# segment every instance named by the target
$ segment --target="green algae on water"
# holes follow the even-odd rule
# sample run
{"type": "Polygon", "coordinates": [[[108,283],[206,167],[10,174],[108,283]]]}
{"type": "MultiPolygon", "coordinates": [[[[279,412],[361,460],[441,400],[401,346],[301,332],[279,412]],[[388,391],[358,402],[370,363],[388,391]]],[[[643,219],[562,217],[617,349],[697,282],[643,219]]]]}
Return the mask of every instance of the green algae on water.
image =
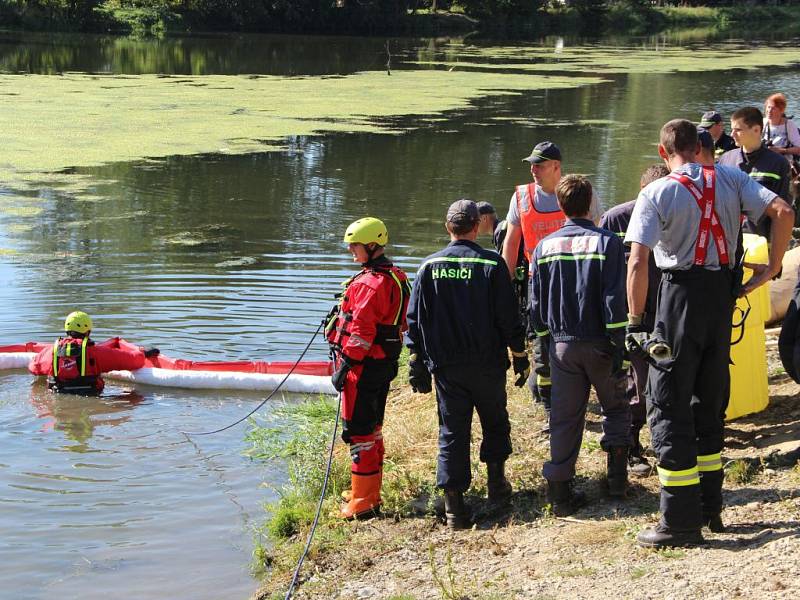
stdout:
{"type": "MultiPolygon", "coordinates": [[[[515,94],[535,90],[573,87],[603,82],[602,78],[575,76],[534,76],[522,74],[443,72],[432,70],[400,70],[387,77],[386,72],[365,72],[339,78],[266,76],[257,78],[237,76],[168,77],[151,75],[121,77],[83,74],[47,75],[0,75],[0,92],[13,90],[17,96],[0,96],[0,111],[5,116],[4,142],[0,149],[0,180],[12,185],[65,181],[75,176],[60,172],[67,168],[182,154],[225,153],[238,154],[279,149],[287,136],[334,132],[399,132],[395,117],[435,117],[446,111],[471,107],[472,101],[483,96],[515,94]]],[[[73,185],[80,190],[84,181],[80,180],[73,185]]]]}
{"type": "Polygon", "coordinates": [[[715,70],[768,68],[800,62],[796,47],[784,46],[770,46],[756,47],[741,44],[716,44],[701,48],[673,46],[650,47],[644,46],[617,46],[601,45],[552,48],[536,46],[472,47],[455,44],[442,48],[442,60],[419,60],[412,64],[434,66],[453,70],[464,69],[475,71],[509,72],[514,71],[539,73],[556,72],[603,74],[691,72],[703,72],[715,70]]]}

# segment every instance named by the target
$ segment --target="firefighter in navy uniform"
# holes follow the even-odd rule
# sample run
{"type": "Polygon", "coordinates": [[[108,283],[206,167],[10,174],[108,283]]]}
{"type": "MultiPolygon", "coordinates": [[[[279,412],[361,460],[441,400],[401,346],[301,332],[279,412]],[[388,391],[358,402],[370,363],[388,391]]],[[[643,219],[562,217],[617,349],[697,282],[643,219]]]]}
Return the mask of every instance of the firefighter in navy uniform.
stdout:
{"type": "MultiPolygon", "coordinates": [[[[639,477],[648,477],[654,470],[643,454],[644,450],[640,442],[640,432],[646,422],[646,411],[645,388],[647,380],[648,362],[636,352],[629,356],[631,365],[628,372],[626,393],[631,409],[631,445],[628,460],[630,474],[639,477]]],[[[614,206],[602,215],[599,226],[616,234],[620,239],[624,239],[635,204],[634,200],[614,206]]],[[[660,274],[651,256],[649,267],[649,284],[644,320],[646,331],[651,332],[654,324],[657,301],[657,292],[660,274]]],[[[640,190],[651,182],[669,174],[669,170],[662,163],[649,166],[640,177],[640,190]]],[[[626,245],[625,258],[627,264],[629,250],[626,245]]],[[[709,139],[711,134],[706,133],[709,139]]]]}
{"type": "Polygon", "coordinates": [[[355,261],[361,264],[362,270],[346,283],[340,302],[329,319],[326,334],[335,356],[335,371],[331,379],[335,389],[341,393],[343,429],[342,438],[350,447],[352,463],[351,470],[351,491],[343,495],[346,501],[341,508],[340,516],[349,519],[374,514],[380,507],[384,449],[382,427],[389,386],[397,374],[410,289],[407,276],[384,255],[384,248],[388,242],[388,232],[383,222],[376,218],[369,217],[356,220],[347,229],[343,237],[355,261]]]}
{"type": "Polygon", "coordinates": [[[627,365],[624,343],[626,320],[624,273],[624,247],[618,235],[595,226],[589,216],[593,188],[587,178],[569,174],[560,180],[556,188],[559,204],[568,218],[564,226],[546,237],[537,245],[531,263],[531,321],[537,336],[548,340],[549,360],[552,376],[552,393],[550,427],[550,460],[543,465],[543,473],[548,485],[548,497],[557,516],[568,516],[584,503],[586,497],[573,491],[572,486],[585,423],[585,416],[591,385],[595,388],[603,413],[601,446],[607,453],[607,478],[609,495],[623,497],[627,487],[627,460],[630,443],[630,409],[625,392],[627,365]]]}
{"type": "Polygon", "coordinates": [[[713,531],[725,530],[721,518],[723,473],[721,455],[724,439],[724,413],[728,403],[731,324],[735,297],[757,288],[778,273],[791,233],[794,215],[787,203],[736,168],[702,165],[695,162],[699,146],[696,127],[689,121],[676,119],[662,126],[658,151],[672,172],[640,191],[625,239],[632,248],[628,264],[627,289],[629,312],[626,342],[631,349],[643,334],[642,318],[648,289],[648,261],[651,248],[662,274],[654,332],[672,348],[671,369],[650,369],[647,392],[648,417],[661,487],[661,519],[655,527],[641,531],[637,538],[640,545],[652,547],[689,546],[705,542],[700,529],[706,524],[713,531]],[[743,287],[734,280],[732,259],[737,253],[737,239],[742,213],[757,223],[763,214],[771,218],[772,243],[768,265],[749,265],[756,273],[743,287]]]}
{"type": "MultiPolygon", "coordinates": [[[[784,157],[768,148],[762,140],[763,119],[761,111],[754,107],[744,107],[734,112],[731,117],[731,129],[738,148],[728,151],[719,158],[718,164],[739,169],[748,174],[752,179],[782,198],[789,198],[791,177],[789,164],[784,157]]],[[[766,216],[755,222],[748,218],[743,227],[744,232],[754,233],[766,237],[770,242],[770,219],[766,216]]]]}
{"type": "Polygon", "coordinates": [[[468,528],[471,520],[462,496],[471,483],[470,453],[471,425],[473,409],[477,410],[483,433],[479,459],[487,464],[489,501],[500,504],[510,497],[512,489],[504,474],[505,461],[511,453],[510,425],[506,404],[506,371],[509,365],[508,348],[512,350],[515,385],[522,387],[530,373],[530,366],[525,347],[525,332],[520,322],[514,293],[505,263],[496,252],[484,249],[475,242],[479,227],[479,212],[476,204],[469,200],[458,200],[450,206],[446,218],[446,227],[452,243],[424,260],[415,279],[408,311],[409,376],[412,387],[416,392],[431,392],[431,372],[435,377],[435,382],[439,420],[439,452],[437,470],[437,486],[445,490],[445,514],[450,528],[468,528]]]}
{"type": "Polygon", "coordinates": [[[47,375],[49,388],[53,391],[83,395],[96,395],[103,391],[104,385],[101,373],[117,370],[134,370],[142,368],[145,364],[145,359],[159,355],[159,350],[154,348],[146,349],[122,342],[117,337],[97,344],[90,338],[92,323],[90,316],[83,311],[74,311],[66,317],[64,327],[67,337],[60,338],[49,348],[44,349],[30,361],[28,368],[33,375],[47,375]]]}

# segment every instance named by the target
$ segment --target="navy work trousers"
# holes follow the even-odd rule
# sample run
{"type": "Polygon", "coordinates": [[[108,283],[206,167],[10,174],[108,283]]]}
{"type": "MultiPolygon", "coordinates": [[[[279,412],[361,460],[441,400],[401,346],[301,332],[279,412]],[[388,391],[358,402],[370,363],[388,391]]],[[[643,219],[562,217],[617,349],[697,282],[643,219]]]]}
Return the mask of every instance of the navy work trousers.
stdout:
{"type": "Polygon", "coordinates": [[[511,453],[510,425],[507,407],[505,370],[497,367],[491,368],[474,365],[437,368],[434,374],[439,420],[439,452],[437,468],[437,487],[465,492],[471,484],[470,453],[471,429],[473,409],[477,410],[483,434],[480,450],[480,461],[485,462],[501,462],[506,460],[511,453]]]}
{"type": "Polygon", "coordinates": [[[552,395],[550,419],[550,437],[551,459],[544,464],[543,473],[546,479],[552,481],[568,481],[574,477],[575,467],[581,444],[585,421],[585,417],[591,386],[595,388],[603,416],[601,446],[605,450],[615,447],[628,447],[630,443],[630,408],[625,393],[626,378],[623,373],[612,374],[612,361],[613,347],[610,341],[596,341],[550,342],[550,362],[552,382],[552,395]]]}
{"type": "Polygon", "coordinates": [[[697,267],[684,271],[663,272],[654,334],[668,342],[673,352],[672,371],[666,372],[653,368],[649,370],[647,405],[653,447],[658,457],[658,469],[661,482],[661,524],[674,531],[688,531],[700,529],[703,518],[719,513],[722,508],[722,465],[718,455],[722,450],[724,439],[724,413],[727,407],[730,388],[729,368],[731,325],[734,301],[731,291],[732,275],[728,268],[715,271],[697,267]]]}
{"type": "Polygon", "coordinates": [[[640,442],[640,432],[646,421],[646,402],[645,391],[647,382],[649,365],[643,357],[631,355],[630,360],[631,364],[627,376],[626,396],[630,405],[631,417],[631,432],[632,454],[640,456],[643,449],[640,442]]]}

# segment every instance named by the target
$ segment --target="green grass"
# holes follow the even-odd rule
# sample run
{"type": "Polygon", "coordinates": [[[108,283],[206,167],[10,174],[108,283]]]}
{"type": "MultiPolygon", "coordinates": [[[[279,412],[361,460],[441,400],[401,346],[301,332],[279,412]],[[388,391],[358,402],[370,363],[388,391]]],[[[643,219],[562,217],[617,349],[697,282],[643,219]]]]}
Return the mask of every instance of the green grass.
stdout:
{"type": "Polygon", "coordinates": [[[650,569],[643,567],[635,567],[630,570],[630,579],[635,581],[642,578],[650,573],[650,569]]]}
{"type": "Polygon", "coordinates": [[[654,551],[660,556],[665,559],[680,559],[686,557],[686,552],[680,549],[674,548],[665,548],[654,551]]]}
{"type": "Polygon", "coordinates": [[[745,485],[752,482],[757,476],[759,470],[755,464],[751,461],[740,459],[736,459],[725,466],[725,480],[730,483],[745,485]]]}

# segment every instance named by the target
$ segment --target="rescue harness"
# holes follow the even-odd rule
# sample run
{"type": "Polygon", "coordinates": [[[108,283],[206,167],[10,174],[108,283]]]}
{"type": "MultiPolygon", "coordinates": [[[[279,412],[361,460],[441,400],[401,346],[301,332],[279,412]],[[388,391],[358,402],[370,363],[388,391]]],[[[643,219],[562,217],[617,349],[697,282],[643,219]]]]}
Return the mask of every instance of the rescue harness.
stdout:
{"type": "Polygon", "coordinates": [[[367,274],[374,274],[385,277],[389,277],[399,289],[399,300],[397,310],[391,323],[380,323],[376,325],[376,334],[372,344],[381,347],[385,356],[385,360],[397,360],[402,350],[402,333],[401,329],[404,309],[408,304],[411,293],[411,288],[406,275],[403,271],[394,265],[389,264],[385,266],[379,265],[368,266],[345,282],[343,291],[335,296],[338,301],[329,312],[325,320],[325,335],[329,342],[333,356],[341,354],[347,338],[351,336],[350,325],[353,319],[352,312],[343,311],[342,307],[347,299],[347,291],[350,285],[359,278],[367,274]]]}
{"type": "Polygon", "coordinates": [[[81,341],[73,338],[58,338],[53,345],[53,374],[48,379],[48,388],[55,391],[60,392],[79,394],[89,394],[97,392],[97,373],[92,373],[93,369],[92,359],[87,357],[87,348],[95,343],[84,337],[81,341]],[[87,364],[90,372],[87,376],[87,364]]]}

